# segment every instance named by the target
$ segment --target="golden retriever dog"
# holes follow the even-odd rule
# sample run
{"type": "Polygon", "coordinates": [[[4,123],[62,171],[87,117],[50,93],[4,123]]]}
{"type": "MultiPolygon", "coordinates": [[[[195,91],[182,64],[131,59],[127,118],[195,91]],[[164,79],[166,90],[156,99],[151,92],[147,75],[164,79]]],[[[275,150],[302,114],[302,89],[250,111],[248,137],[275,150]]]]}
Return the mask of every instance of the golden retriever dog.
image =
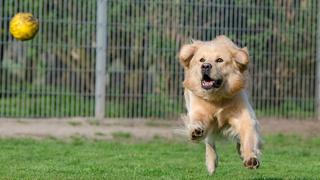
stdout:
{"type": "Polygon", "coordinates": [[[214,135],[218,133],[229,134],[237,140],[237,150],[243,161],[244,166],[250,169],[254,169],[258,168],[260,164],[259,160],[260,148],[259,125],[254,112],[248,100],[245,89],[248,79],[247,67],[249,62],[249,56],[247,48],[241,48],[234,44],[230,39],[222,35],[211,41],[195,41],[190,44],[183,45],[179,53],[179,59],[184,68],[185,74],[185,78],[183,83],[186,106],[188,113],[184,118],[189,136],[191,140],[196,141],[204,140],[206,145],[206,164],[209,174],[213,174],[217,168],[218,159],[214,139],[214,135]]]}

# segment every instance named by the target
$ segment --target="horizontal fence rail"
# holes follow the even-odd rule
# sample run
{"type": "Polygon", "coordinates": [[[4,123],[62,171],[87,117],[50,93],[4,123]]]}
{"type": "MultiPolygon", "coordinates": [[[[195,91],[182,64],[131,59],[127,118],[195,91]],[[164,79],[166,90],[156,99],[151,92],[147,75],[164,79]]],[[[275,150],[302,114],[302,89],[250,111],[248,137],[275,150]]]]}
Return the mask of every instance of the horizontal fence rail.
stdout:
{"type": "Polygon", "coordinates": [[[139,117],[174,118],[185,112],[182,85],[183,71],[176,56],[182,44],[189,43],[191,39],[210,40],[221,34],[227,35],[239,45],[248,47],[250,55],[250,82],[248,90],[253,105],[259,117],[290,118],[316,118],[317,103],[317,56],[317,27],[318,1],[314,0],[293,1],[289,0],[268,1],[248,0],[201,0],[197,1],[183,0],[106,0],[105,16],[106,48],[106,72],[98,77],[95,69],[101,67],[96,65],[98,32],[97,25],[97,0],[11,0],[0,0],[0,117],[71,117],[78,116],[91,117],[95,115],[96,95],[96,86],[105,90],[105,117],[121,117],[126,118],[139,117]],[[9,34],[9,21],[16,12],[31,12],[38,18],[40,25],[39,31],[34,39],[24,42],[17,41],[9,34]],[[99,82],[105,82],[106,86],[102,87],[95,84],[97,78],[102,78],[99,82]]]}

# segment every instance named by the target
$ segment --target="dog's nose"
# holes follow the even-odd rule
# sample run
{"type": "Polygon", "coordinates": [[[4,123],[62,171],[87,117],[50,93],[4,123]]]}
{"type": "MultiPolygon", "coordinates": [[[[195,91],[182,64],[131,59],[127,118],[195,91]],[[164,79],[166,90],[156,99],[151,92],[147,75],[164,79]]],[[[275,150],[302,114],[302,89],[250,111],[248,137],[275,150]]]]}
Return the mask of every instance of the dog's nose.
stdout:
{"type": "Polygon", "coordinates": [[[203,63],[201,66],[202,71],[207,71],[211,70],[212,66],[210,63],[203,63]]]}

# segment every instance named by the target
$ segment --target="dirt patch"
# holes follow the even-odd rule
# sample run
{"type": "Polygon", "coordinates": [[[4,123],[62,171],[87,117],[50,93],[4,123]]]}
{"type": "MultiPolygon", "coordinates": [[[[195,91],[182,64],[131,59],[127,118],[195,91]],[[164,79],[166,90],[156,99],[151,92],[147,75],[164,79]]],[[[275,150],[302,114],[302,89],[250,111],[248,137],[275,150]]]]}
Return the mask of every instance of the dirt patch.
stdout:
{"type": "Polygon", "coordinates": [[[263,134],[276,134],[280,133],[285,134],[295,134],[299,135],[312,137],[313,136],[320,136],[320,121],[312,120],[300,120],[280,119],[264,119],[260,120],[261,125],[263,134]]]}
{"type": "MultiPolygon", "coordinates": [[[[118,136],[129,137],[134,137],[140,139],[151,139],[155,137],[161,137],[169,139],[179,137],[183,137],[183,123],[179,120],[173,121],[138,119],[106,119],[99,121],[90,119],[82,118],[47,119],[12,119],[0,118],[0,137],[30,137],[37,138],[52,137],[62,139],[77,136],[98,139],[111,139],[118,136]]],[[[320,121],[276,119],[260,119],[263,134],[272,134],[276,133],[289,134],[296,134],[306,136],[320,136],[320,121]]]]}
{"type": "Polygon", "coordinates": [[[6,119],[0,118],[0,137],[31,137],[40,138],[44,137],[65,138],[77,136],[81,136],[89,138],[106,139],[111,139],[120,134],[128,134],[125,136],[132,136],[140,139],[150,139],[155,137],[174,138],[177,134],[175,129],[179,127],[174,121],[157,121],[151,125],[149,120],[139,119],[105,119],[100,121],[81,118],[59,119],[6,119]]]}

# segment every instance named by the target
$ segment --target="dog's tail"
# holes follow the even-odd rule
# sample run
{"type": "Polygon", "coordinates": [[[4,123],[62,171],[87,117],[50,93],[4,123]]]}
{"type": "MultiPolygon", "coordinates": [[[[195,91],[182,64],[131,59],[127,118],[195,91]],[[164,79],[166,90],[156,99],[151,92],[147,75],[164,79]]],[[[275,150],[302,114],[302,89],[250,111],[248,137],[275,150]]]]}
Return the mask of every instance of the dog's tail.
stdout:
{"type": "Polygon", "coordinates": [[[189,117],[186,115],[184,114],[180,116],[180,119],[184,122],[182,123],[184,124],[179,127],[175,129],[174,130],[175,133],[179,135],[186,136],[188,136],[188,129],[189,117]]]}

